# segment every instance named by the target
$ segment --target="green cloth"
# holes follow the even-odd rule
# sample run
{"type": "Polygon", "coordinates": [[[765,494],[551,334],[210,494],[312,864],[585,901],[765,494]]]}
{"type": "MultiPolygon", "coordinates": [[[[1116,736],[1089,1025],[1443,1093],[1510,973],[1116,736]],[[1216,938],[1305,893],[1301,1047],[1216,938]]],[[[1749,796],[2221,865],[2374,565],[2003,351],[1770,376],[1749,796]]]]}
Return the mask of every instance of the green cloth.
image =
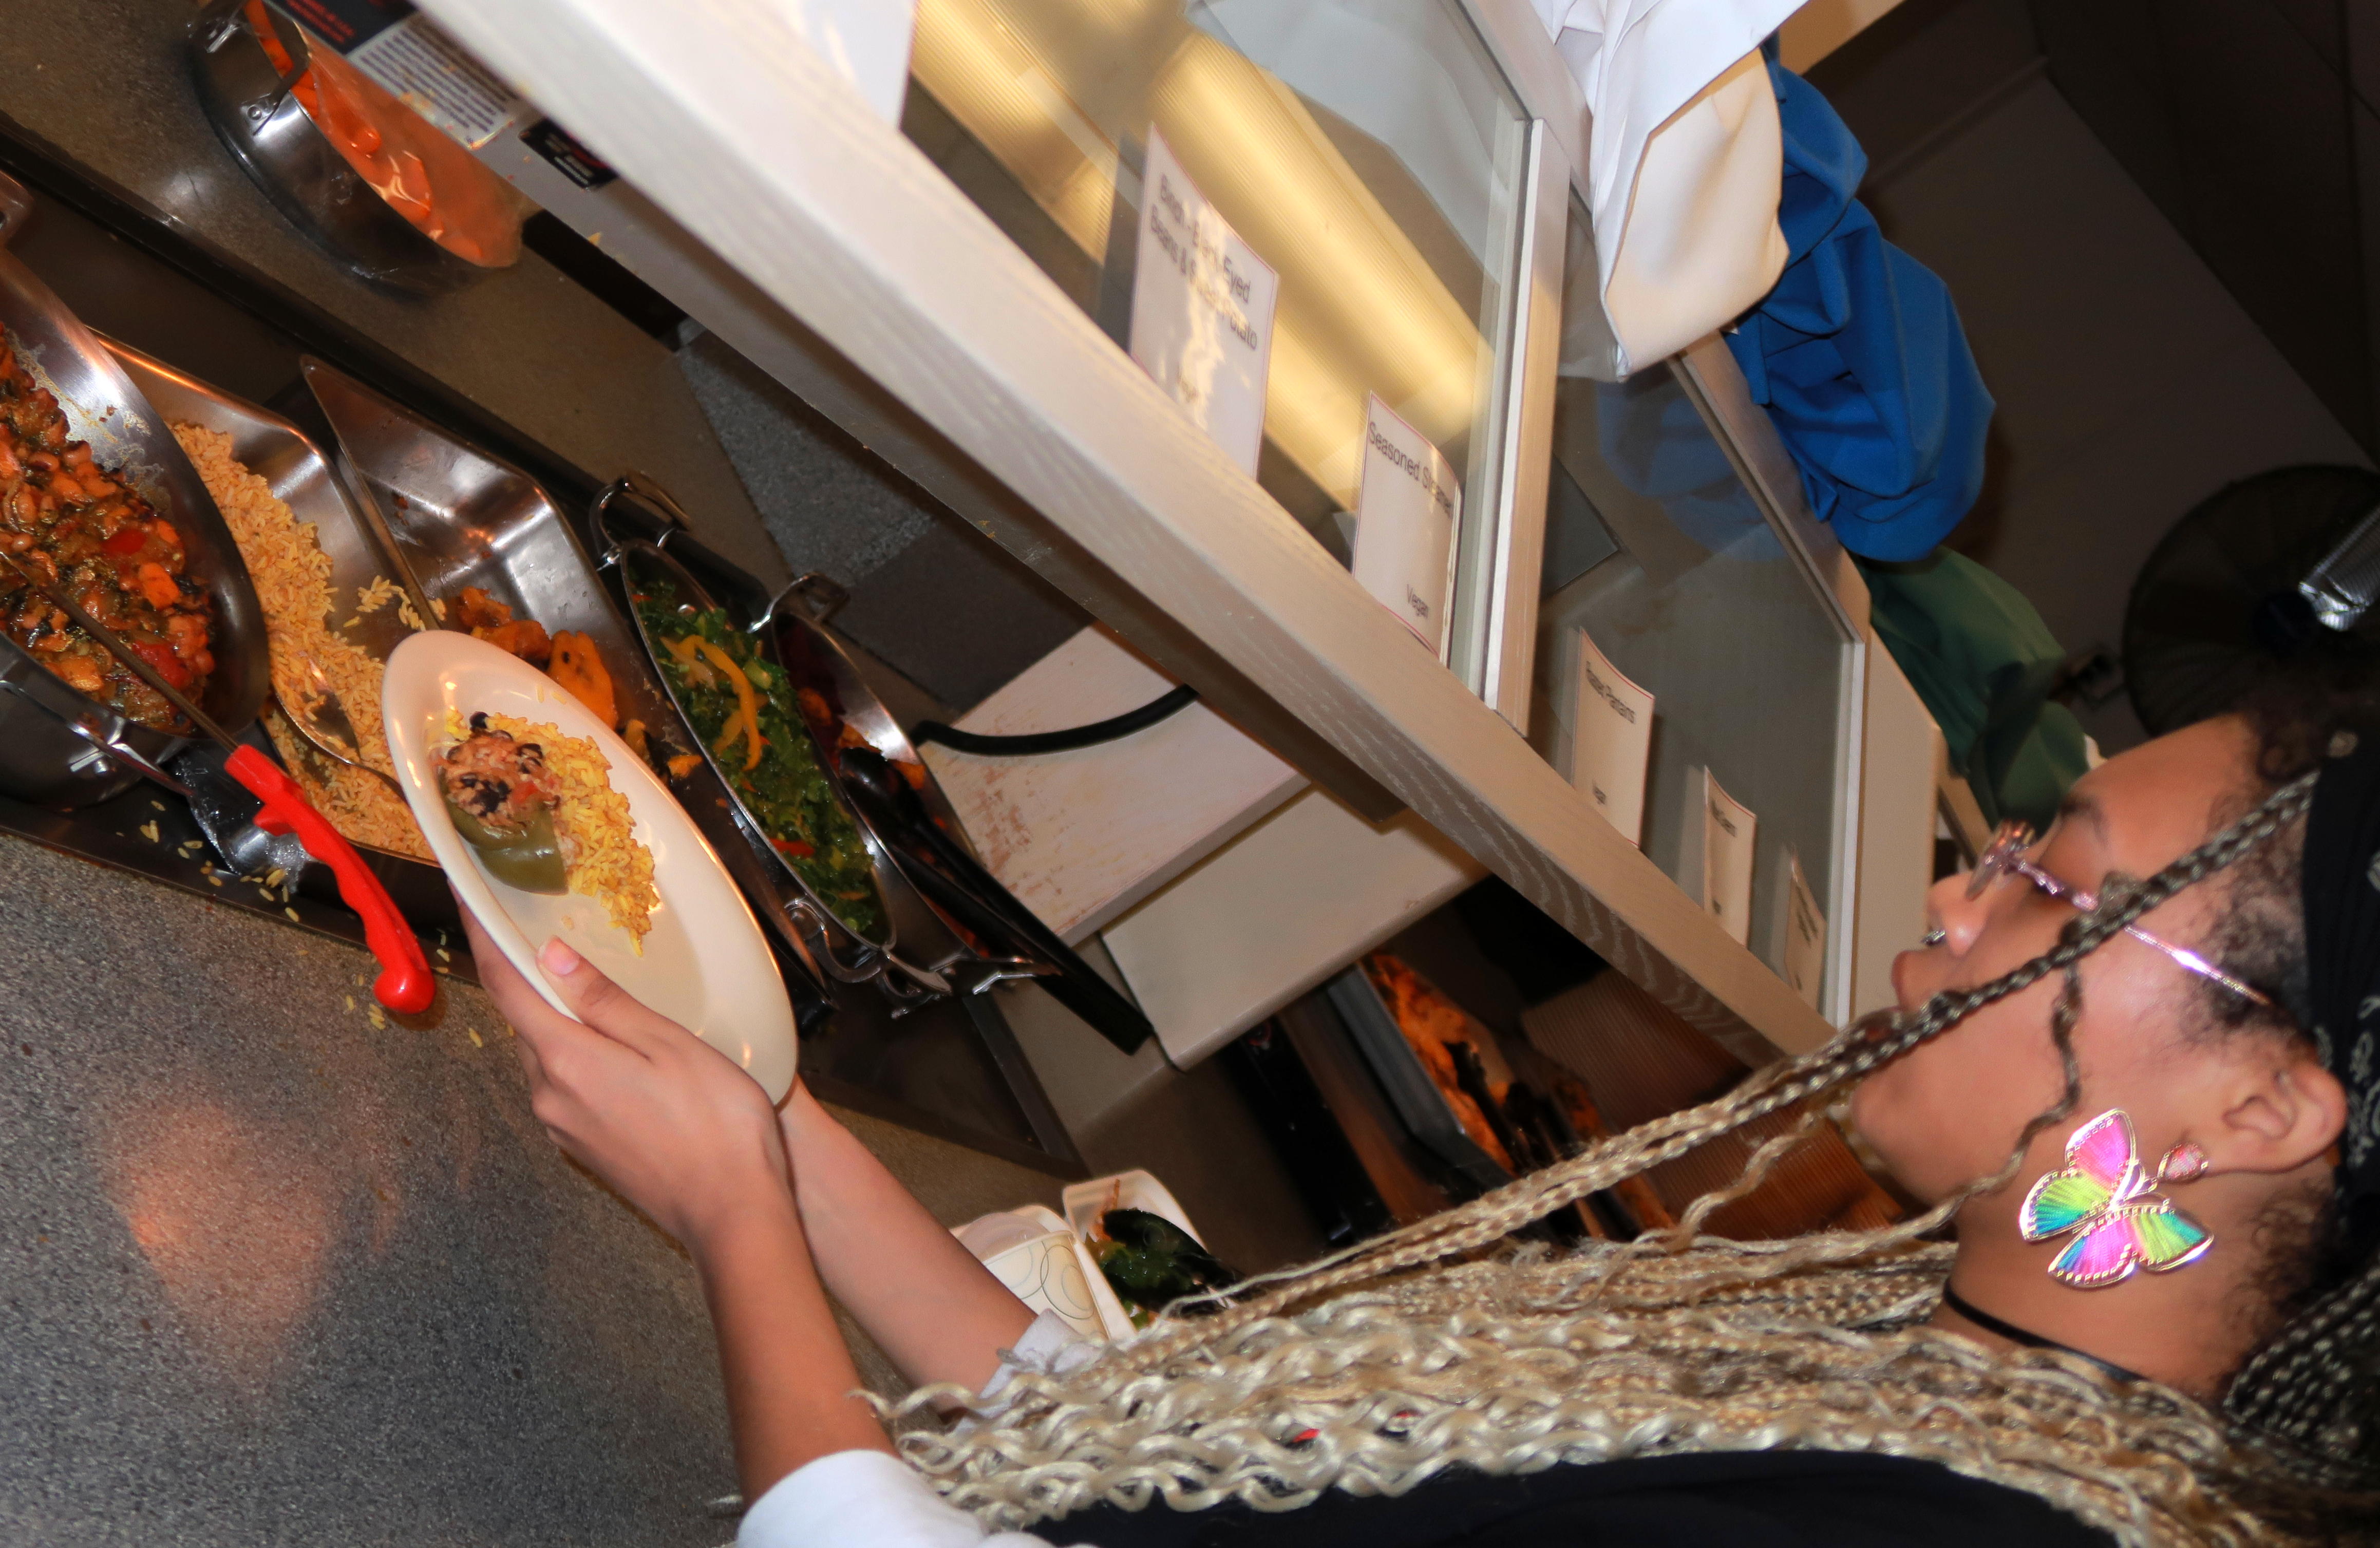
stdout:
{"type": "Polygon", "coordinates": [[[2084,732],[2071,712],[2048,698],[2068,657],[2034,606],[2003,579],[1965,556],[1939,549],[1924,559],[1899,565],[1860,561],[1872,597],[1872,625],[1939,725],[1948,743],[1952,770],[1967,779],[1988,822],[2016,817],[2046,829],[2069,787],[2087,768],[2084,732]]]}

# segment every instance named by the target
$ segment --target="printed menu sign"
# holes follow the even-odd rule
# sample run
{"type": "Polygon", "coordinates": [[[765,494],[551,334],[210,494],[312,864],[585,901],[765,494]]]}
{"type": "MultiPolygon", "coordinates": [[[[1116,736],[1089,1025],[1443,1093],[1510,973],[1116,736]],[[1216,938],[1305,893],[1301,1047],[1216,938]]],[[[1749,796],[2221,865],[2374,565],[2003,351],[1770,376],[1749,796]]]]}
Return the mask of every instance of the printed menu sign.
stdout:
{"type": "Polygon", "coordinates": [[[1352,569],[1355,579],[1436,653],[1445,655],[1451,588],[1451,554],[1461,514],[1462,492],[1450,463],[1427,438],[1396,414],[1376,395],[1368,395],[1360,473],[1352,569]]]}
{"type": "Polygon", "coordinates": [[[1700,808],[1700,822],[1690,815],[1685,825],[1682,859],[1688,877],[1700,881],[1702,906],[1738,944],[1748,944],[1757,819],[1751,811],[1727,794],[1706,767],[1691,771],[1688,779],[1690,809],[1700,808]]]}
{"type": "Polygon", "coordinates": [[[1279,276],[1238,236],[1185,176],[1160,133],[1151,128],[1147,149],[1129,337],[1131,356],[1252,476],[1257,473],[1279,276]]]}
{"type": "Polygon", "coordinates": [[[1572,718],[1572,784],[1589,794],[1597,809],[1630,843],[1642,846],[1642,819],[1656,697],[1618,672],[1583,628],[1574,632],[1579,654],[1575,705],[1572,718]]]}
{"type": "Polygon", "coordinates": [[[1780,975],[1814,1010],[1819,1003],[1827,939],[1827,922],[1801,866],[1797,851],[1789,849],[1787,873],[1780,879],[1778,917],[1780,940],[1776,958],[1780,975]]]}
{"type": "Polygon", "coordinates": [[[283,0],[293,16],[367,76],[439,128],[472,151],[482,148],[525,114],[527,104],[407,0],[283,0]]]}

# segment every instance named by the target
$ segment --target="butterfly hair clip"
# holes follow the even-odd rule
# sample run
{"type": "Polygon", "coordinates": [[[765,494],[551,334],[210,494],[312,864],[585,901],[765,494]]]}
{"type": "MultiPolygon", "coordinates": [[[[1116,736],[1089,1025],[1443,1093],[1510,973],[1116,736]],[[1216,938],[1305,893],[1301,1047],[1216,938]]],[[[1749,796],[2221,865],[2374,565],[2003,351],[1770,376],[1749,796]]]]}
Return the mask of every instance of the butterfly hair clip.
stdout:
{"type": "Polygon", "coordinates": [[[2213,1246],[2213,1234],[2155,1190],[2160,1181],[2187,1181],[2204,1171],[2204,1156],[2194,1145],[2177,1145],[2153,1175],[2141,1165],[2135,1134],[2127,1113],[2115,1108],[2076,1129],[2066,1144],[2067,1166],[2040,1177],[2024,1199],[2019,1218],[2023,1240],[2036,1243],[2071,1232],[2078,1233],[2047,1268],[2051,1277],[2076,1288],[2096,1288],[2118,1284],[2141,1267],[2166,1273],[2198,1260],[2213,1246]]]}

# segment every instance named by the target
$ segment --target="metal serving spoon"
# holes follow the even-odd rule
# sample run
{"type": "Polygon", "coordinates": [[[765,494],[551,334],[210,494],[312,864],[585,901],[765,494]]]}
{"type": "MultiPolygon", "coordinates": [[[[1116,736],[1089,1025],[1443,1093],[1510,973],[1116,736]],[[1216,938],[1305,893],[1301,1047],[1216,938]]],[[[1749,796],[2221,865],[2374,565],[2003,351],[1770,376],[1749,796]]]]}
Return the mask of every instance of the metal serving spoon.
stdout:
{"type": "Polygon", "coordinates": [[[334,762],[376,778],[402,799],[404,787],[390,774],[364,762],[352,720],[318,664],[310,660],[303,662],[312,697],[310,702],[302,705],[283,701],[284,718],[312,749],[334,762]]]}

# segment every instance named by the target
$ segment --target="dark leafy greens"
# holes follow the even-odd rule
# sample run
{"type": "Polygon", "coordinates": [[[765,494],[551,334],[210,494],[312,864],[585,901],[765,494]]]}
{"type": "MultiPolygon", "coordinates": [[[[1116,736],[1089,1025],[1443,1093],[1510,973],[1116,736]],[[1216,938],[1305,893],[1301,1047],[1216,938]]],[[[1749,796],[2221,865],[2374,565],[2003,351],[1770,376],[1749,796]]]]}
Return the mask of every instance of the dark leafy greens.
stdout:
{"type": "Polygon", "coordinates": [[[855,822],[840,804],[818,762],[814,744],[794,711],[789,686],[744,635],[730,627],[723,608],[693,608],[666,576],[639,573],[631,597],[662,670],[698,736],[777,852],[841,921],[866,939],[882,940],[880,903],[865,842],[855,822]],[[760,745],[755,760],[749,740],[755,729],[760,745]]]}
{"type": "MultiPolygon", "coordinates": [[[[1094,1258],[1136,1326],[1147,1327],[1155,1314],[1181,1298],[1229,1288],[1243,1277],[1216,1260],[1196,1238],[1161,1216],[1137,1209],[1117,1208],[1105,1211],[1099,1221],[1104,1238],[1090,1244],[1094,1258]]],[[[1210,1303],[1184,1310],[1202,1315],[1218,1309],[1210,1303]]]]}

